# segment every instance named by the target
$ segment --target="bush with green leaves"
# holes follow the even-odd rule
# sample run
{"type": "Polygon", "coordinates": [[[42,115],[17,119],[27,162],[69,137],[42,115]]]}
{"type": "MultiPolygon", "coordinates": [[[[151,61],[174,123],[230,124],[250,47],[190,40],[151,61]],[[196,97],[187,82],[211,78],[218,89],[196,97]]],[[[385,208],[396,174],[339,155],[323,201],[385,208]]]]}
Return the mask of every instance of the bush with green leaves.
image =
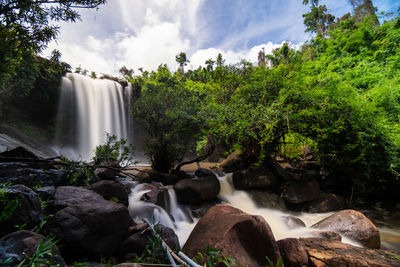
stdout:
{"type": "Polygon", "coordinates": [[[55,238],[53,237],[51,238],[46,238],[41,240],[33,255],[28,255],[24,253],[25,259],[21,261],[18,265],[18,267],[27,266],[51,266],[49,265],[56,266],[51,260],[53,256],[53,251],[57,246],[57,244],[58,240],[54,240],[55,238]]]}
{"type": "Polygon", "coordinates": [[[115,163],[122,167],[127,166],[133,163],[134,150],[134,146],[131,144],[127,144],[127,141],[123,139],[118,140],[117,136],[106,133],[106,142],[102,145],[97,146],[95,150],[95,155],[93,158],[95,165],[100,165],[103,163],[110,162],[115,163]]]}

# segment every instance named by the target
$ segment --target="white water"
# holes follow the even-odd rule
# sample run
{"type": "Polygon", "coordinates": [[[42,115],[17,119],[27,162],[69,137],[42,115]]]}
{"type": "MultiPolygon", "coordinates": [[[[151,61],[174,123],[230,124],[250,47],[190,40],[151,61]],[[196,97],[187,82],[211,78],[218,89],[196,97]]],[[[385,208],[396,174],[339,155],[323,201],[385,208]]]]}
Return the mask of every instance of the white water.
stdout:
{"type": "Polygon", "coordinates": [[[82,75],[69,73],[62,78],[59,108],[57,120],[56,146],[59,153],[70,158],[77,159],[90,160],[94,153],[95,147],[103,143],[106,138],[106,133],[113,134],[120,138],[127,139],[132,136],[130,135],[129,105],[131,94],[131,86],[123,88],[119,83],[110,80],[102,79],[93,79],[82,75]]]}
{"type": "MultiPolygon", "coordinates": [[[[245,191],[235,190],[232,184],[232,174],[227,175],[219,178],[221,187],[219,198],[224,200],[230,205],[250,214],[262,216],[269,224],[276,240],[292,237],[292,238],[305,237],[316,237],[319,230],[308,228],[315,223],[331,215],[333,213],[315,214],[302,213],[294,214],[277,210],[257,207],[252,199],[245,191]],[[299,218],[305,223],[307,227],[301,227],[293,229],[288,226],[284,217],[291,216],[299,218]]],[[[145,218],[156,223],[158,222],[175,230],[180,242],[180,245],[183,246],[196,224],[198,220],[190,218],[187,214],[187,208],[177,203],[175,192],[172,187],[168,187],[169,203],[166,211],[162,208],[154,204],[139,200],[143,195],[150,191],[144,189],[146,185],[140,184],[133,189],[129,201],[129,208],[131,216],[138,220],[145,218]]],[[[360,246],[358,243],[343,236],[342,241],[353,245],[360,246]]]]}

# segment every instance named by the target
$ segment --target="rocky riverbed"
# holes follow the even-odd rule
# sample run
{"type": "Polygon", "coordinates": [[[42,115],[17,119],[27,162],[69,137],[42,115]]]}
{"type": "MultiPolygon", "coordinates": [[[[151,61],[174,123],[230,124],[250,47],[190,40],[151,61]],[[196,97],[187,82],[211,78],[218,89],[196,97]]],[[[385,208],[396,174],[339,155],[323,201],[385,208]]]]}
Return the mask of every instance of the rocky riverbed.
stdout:
{"type": "MultiPolygon", "coordinates": [[[[136,170],[134,180],[115,170],[96,170],[97,179],[92,180],[88,186],[72,186],[68,184],[67,171],[57,165],[34,164],[43,159],[22,147],[0,154],[0,181],[3,185],[1,190],[9,203],[17,203],[12,209],[12,214],[6,219],[1,220],[2,237],[0,241],[0,260],[12,266],[24,260],[31,259],[44,240],[57,240],[57,246],[50,247],[53,252],[45,255],[47,261],[61,266],[72,265],[76,262],[88,262],[97,265],[105,258],[110,265],[135,261],[146,262],[151,255],[153,260],[165,261],[162,251],[154,245],[149,225],[141,219],[146,218],[156,223],[158,234],[174,251],[181,248],[190,257],[195,258],[208,247],[217,249],[222,257],[233,259],[238,266],[266,266],[269,260],[277,263],[281,258],[286,266],[400,266],[399,252],[381,249],[381,237],[393,238],[386,232],[380,233],[376,225],[361,212],[346,208],[346,203],[340,195],[321,191],[317,174],[311,170],[305,170],[301,177],[295,177],[274,160],[266,167],[245,166],[238,155],[233,154],[220,164],[220,169],[212,171],[205,168],[187,168],[178,173],[166,174],[143,168],[136,170]],[[233,174],[218,177],[215,173],[222,173],[230,170],[233,174]],[[310,226],[309,219],[312,215],[315,223],[310,226]],[[183,234],[182,229],[191,229],[183,234]],[[319,212],[314,215],[309,212],[319,212]]],[[[205,259],[196,259],[203,265],[205,259]]]]}

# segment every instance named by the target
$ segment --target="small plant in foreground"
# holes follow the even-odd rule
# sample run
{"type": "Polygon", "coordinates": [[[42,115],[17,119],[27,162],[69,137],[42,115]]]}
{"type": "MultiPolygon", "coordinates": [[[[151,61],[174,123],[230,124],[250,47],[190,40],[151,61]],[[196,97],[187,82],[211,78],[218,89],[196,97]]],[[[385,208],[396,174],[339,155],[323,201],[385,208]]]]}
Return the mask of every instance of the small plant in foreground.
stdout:
{"type": "Polygon", "coordinates": [[[276,264],[266,256],[266,260],[268,261],[268,265],[267,263],[266,267],[282,267],[283,265],[283,261],[282,257],[279,257],[279,258],[276,263],[276,264]]]}
{"type": "Polygon", "coordinates": [[[25,259],[19,263],[18,267],[27,266],[39,266],[44,265],[42,266],[50,265],[50,260],[49,258],[53,256],[53,250],[56,246],[56,244],[58,240],[54,241],[54,236],[53,238],[47,239],[42,239],[39,244],[35,252],[32,256],[28,256],[28,255],[24,253],[25,259]]]}
{"type": "Polygon", "coordinates": [[[233,259],[232,257],[228,257],[221,255],[221,251],[217,249],[213,248],[210,248],[207,246],[204,254],[198,251],[195,261],[204,261],[206,262],[204,266],[209,267],[214,267],[221,263],[225,264],[226,267],[230,267],[232,265],[230,264],[236,265],[236,263],[233,259]]]}

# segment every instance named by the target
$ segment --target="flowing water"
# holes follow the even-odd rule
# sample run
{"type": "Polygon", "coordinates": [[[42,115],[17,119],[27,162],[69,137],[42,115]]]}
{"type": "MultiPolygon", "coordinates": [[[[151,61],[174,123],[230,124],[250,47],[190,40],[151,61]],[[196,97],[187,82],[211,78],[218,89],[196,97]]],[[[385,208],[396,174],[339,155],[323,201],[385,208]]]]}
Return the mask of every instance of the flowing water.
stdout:
{"type": "MultiPolygon", "coordinates": [[[[310,228],[311,225],[323,219],[333,213],[315,214],[301,213],[291,214],[277,210],[257,207],[253,200],[245,191],[235,190],[232,184],[232,173],[219,178],[221,189],[220,193],[218,197],[228,204],[250,214],[262,216],[269,224],[274,234],[276,240],[292,237],[312,237],[318,235],[318,230],[310,228]],[[306,227],[293,228],[288,225],[285,217],[292,216],[301,219],[306,225],[306,227]]],[[[129,209],[132,217],[138,220],[145,218],[156,223],[158,222],[175,230],[180,242],[181,246],[183,246],[196,224],[198,220],[193,218],[188,208],[177,203],[175,192],[171,186],[167,187],[169,197],[168,204],[165,209],[152,203],[145,202],[140,200],[143,195],[149,191],[144,184],[139,184],[131,191],[129,209]]],[[[358,246],[357,242],[344,237],[343,242],[358,246]]]]}
{"type": "Polygon", "coordinates": [[[131,86],[123,87],[120,83],[105,79],[93,79],[82,75],[71,73],[62,78],[60,99],[57,120],[56,140],[55,142],[56,150],[63,155],[73,159],[77,159],[90,160],[94,153],[95,147],[103,143],[106,138],[106,133],[112,134],[132,142],[133,135],[132,130],[135,127],[132,125],[133,121],[129,116],[129,109],[132,92],[131,86]]]}

